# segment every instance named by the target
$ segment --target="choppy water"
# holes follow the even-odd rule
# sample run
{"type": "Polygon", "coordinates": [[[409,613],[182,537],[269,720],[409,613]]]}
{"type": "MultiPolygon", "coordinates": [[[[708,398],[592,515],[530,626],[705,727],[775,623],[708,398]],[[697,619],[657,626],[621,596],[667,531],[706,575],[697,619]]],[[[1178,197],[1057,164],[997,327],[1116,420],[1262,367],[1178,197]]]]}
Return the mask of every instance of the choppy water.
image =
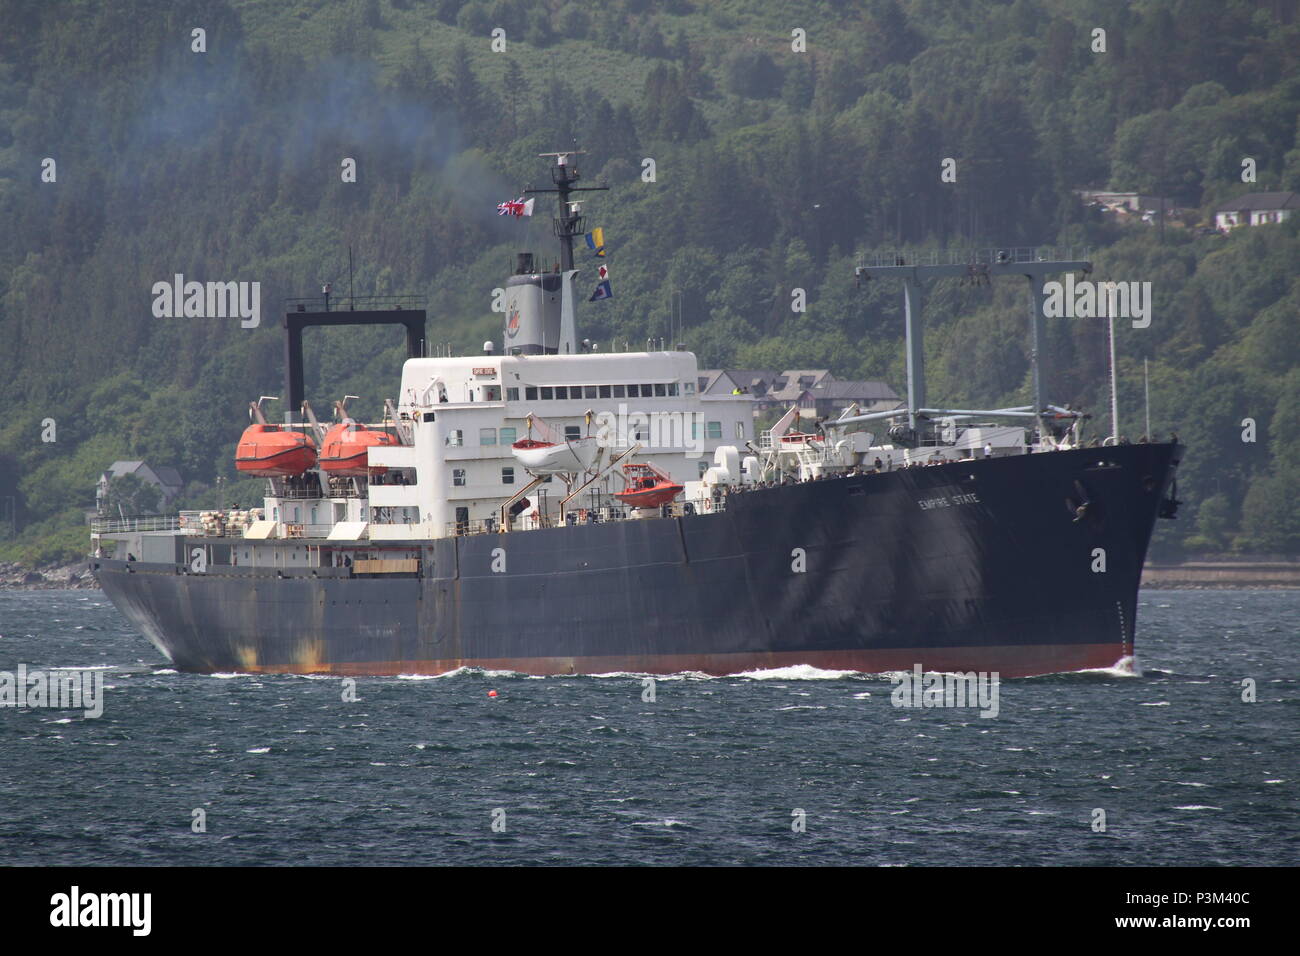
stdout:
{"type": "Polygon", "coordinates": [[[787,864],[964,865],[1295,864],[1300,858],[1296,809],[1300,592],[1145,591],[1140,605],[1138,676],[1105,672],[1002,681],[999,716],[982,720],[973,709],[895,709],[887,677],[800,669],[718,679],[684,675],[659,681],[651,704],[637,676],[545,678],[467,671],[439,678],[360,679],[357,702],[345,703],[338,678],[176,674],[98,592],[0,592],[0,670],[94,665],[106,674],[104,716],[90,720],[77,711],[0,708],[0,859],[7,864],[787,864]],[[1256,681],[1258,702],[1242,703],[1242,678],[1256,681]],[[207,833],[192,833],[193,810],[205,810],[207,833]],[[1106,810],[1106,832],[1093,831],[1094,808],[1106,810]],[[795,809],[806,811],[806,833],[791,829],[795,809]],[[504,811],[504,833],[491,829],[496,809],[504,811]]]}

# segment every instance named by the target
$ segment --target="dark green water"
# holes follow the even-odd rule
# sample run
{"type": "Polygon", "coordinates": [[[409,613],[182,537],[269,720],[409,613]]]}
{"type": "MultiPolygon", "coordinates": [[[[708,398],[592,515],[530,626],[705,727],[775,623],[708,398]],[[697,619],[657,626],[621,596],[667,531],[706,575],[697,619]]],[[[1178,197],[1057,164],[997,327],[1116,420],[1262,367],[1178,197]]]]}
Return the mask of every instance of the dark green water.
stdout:
{"type": "Polygon", "coordinates": [[[637,676],[538,678],[468,671],[432,679],[361,679],[356,702],[345,702],[338,678],[178,675],[98,592],[0,592],[0,670],[87,666],[105,668],[104,714],[93,720],[76,711],[0,707],[0,858],[7,864],[585,864],[1140,865],[1295,864],[1300,857],[1296,794],[1300,592],[1152,591],[1141,597],[1138,640],[1140,676],[1104,672],[1002,681],[997,718],[981,719],[974,709],[897,710],[885,676],[783,670],[753,677],[660,679],[650,703],[637,676]],[[1242,702],[1242,678],[1256,681],[1257,703],[1242,702]],[[205,811],[207,832],[192,832],[193,810],[205,811]],[[806,812],[806,833],[792,831],[793,810],[806,812]],[[1097,807],[1106,812],[1105,832],[1092,829],[1097,807]],[[504,812],[504,833],[491,828],[497,808],[504,812]]]}

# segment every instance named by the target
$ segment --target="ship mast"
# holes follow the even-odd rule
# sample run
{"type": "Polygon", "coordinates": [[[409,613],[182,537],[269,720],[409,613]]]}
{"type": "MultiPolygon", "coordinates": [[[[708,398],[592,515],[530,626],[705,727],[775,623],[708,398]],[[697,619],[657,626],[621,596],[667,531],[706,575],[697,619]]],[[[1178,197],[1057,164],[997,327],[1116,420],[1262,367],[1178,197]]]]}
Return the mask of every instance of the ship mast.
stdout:
{"type": "Polygon", "coordinates": [[[578,167],[569,161],[570,157],[585,154],[584,150],[567,151],[537,154],[542,157],[552,157],[555,161],[551,171],[554,188],[525,186],[524,194],[557,193],[559,203],[559,216],[553,220],[553,231],[560,241],[561,271],[566,273],[574,269],[573,244],[574,237],[585,233],[585,220],[580,214],[581,202],[571,202],[569,198],[572,193],[588,191],[601,191],[609,189],[606,185],[581,187],[575,185],[581,177],[578,167]]]}

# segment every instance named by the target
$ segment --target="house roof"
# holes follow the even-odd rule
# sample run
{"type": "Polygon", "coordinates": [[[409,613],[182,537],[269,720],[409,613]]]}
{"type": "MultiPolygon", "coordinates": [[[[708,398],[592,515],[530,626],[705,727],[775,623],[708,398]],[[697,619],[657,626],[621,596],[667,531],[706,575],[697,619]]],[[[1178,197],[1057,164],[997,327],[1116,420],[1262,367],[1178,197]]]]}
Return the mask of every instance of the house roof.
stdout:
{"type": "Polygon", "coordinates": [[[795,369],[779,372],[769,369],[717,369],[698,371],[700,394],[730,393],[733,388],[746,388],[754,399],[766,402],[795,402],[806,393],[817,399],[846,399],[865,403],[882,402],[897,402],[900,398],[887,383],[876,381],[837,381],[831,372],[825,369],[795,369]]]}
{"type": "Polygon", "coordinates": [[[1215,212],[1242,212],[1264,210],[1300,209],[1300,196],[1293,192],[1264,192],[1244,194],[1222,202],[1215,207],[1215,212]]]}
{"type": "Polygon", "coordinates": [[[723,369],[719,370],[699,370],[700,393],[716,393],[720,389],[729,393],[732,388],[748,388],[753,392],[756,383],[770,388],[772,380],[778,375],[773,369],[723,369]]]}
{"type": "Polygon", "coordinates": [[[806,390],[828,381],[834,381],[833,375],[826,369],[795,369],[784,371],[772,380],[768,397],[783,401],[795,401],[806,390]]]}
{"type": "Polygon", "coordinates": [[[152,469],[163,484],[174,487],[179,487],[183,486],[183,482],[179,474],[176,469],[169,466],[163,466],[152,469]]]}
{"type": "Polygon", "coordinates": [[[815,399],[845,399],[863,402],[896,401],[900,398],[887,383],[876,381],[829,381],[805,391],[815,399]]]}
{"type": "Polygon", "coordinates": [[[829,370],[825,369],[792,369],[781,372],[782,377],[791,381],[798,381],[802,379],[811,380],[814,385],[826,378],[833,378],[829,370]]]}
{"type": "Polygon", "coordinates": [[[142,460],[120,460],[114,462],[104,473],[107,477],[114,478],[132,474],[145,464],[142,460]]]}
{"type": "Polygon", "coordinates": [[[102,477],[110,480],[128,475],[133,475],[143,469],[153,475],[161,485],[171,488],[182,488],[184,483],[176,469],[168,466],[155,467],[149,466],[142,460],[120,460],[115,462],[103,473],[102,477]]]}

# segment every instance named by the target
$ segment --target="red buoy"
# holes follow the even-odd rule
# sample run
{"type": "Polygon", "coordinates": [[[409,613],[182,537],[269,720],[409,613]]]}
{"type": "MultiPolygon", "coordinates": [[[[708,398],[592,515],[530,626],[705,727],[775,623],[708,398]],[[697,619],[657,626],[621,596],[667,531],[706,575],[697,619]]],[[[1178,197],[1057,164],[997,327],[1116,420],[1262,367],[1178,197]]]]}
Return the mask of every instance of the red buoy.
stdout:
{"type": "Polygon", "coordinates": [[[487,693],[490,698],[494,698],[498,696],[498,692],[495,690],[491,690],[487,693]]]}

